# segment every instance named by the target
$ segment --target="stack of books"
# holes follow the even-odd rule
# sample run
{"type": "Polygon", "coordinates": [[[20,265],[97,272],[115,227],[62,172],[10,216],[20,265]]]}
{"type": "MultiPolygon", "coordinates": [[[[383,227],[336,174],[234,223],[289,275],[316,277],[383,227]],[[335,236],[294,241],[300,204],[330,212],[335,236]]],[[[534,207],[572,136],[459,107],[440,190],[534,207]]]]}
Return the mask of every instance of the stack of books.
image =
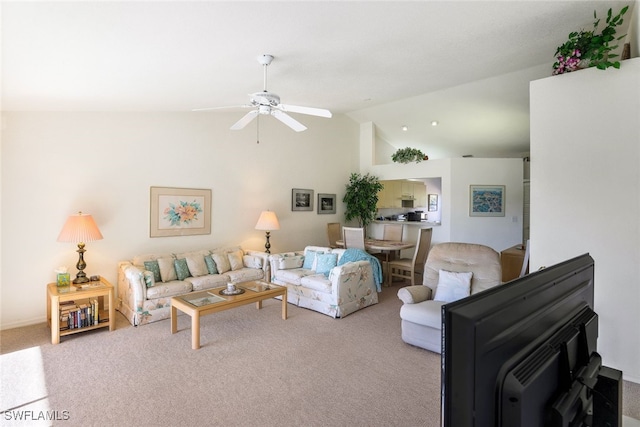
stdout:
{"type": "Polygon", "coordinates": [[[99,313],[99,307],[97,298],[86,302],[76,304],[74,301],[68,301],[60,304],[60,310],[59,314],[60,318],[60,330],[64,330],[73,329],[96,325],[100,322],[99,313]]]}

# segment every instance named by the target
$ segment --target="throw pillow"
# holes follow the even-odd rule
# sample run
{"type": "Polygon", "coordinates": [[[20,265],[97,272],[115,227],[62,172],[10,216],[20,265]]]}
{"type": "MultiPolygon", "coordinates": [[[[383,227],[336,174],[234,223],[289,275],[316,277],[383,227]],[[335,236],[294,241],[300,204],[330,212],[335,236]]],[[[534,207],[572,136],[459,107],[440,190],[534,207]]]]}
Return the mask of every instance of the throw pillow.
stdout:
{"type": "Polygon", "coordinates": [[[177,280],[177,275],[175,269],[174,262],[174,258],[158,258],[157,261],[160,269],[161,281],[166,282],[177,280]]]}
{"type": "Polygon", "coordinates": [[[431,290],[428,286],[420,285],[410,286],[399,289],[397,295],[402,302],[406,304],[411,304],[418,303],[424,301],[428,299],[431,292],[431,290]]]}
{"type": "Polygon", "coordinates": [[[184,257],[186,261],[191,276],[196,277],[203,276],[208,274],[208,270],[202,253],[190,253],[184,257]]]}
{"type": "Polygon", "coordinates": [[[145,270],[143,273],[143,277],[147,288],[153,287],[155,285],[154,274],[152,271],[145,270]]]}
{"type": "Polygon", "coordinates": [[[278,260],[278,269],[291,269],[303,267],[304,262],[305,258],[304,256],[289,256],[287,257],[283,257],[278,260]]]}
{"type": "Polygon", "coordinates": [[[160,268],[157,260],[153,261],[145,261],[144,264],[145,270],[147,270],[153,273],[154,281],[156,282],[160,282],[161,280],[160,268]]]}
{"type": "Polygon", "coordinates": [[[444,270],[439,270],[439,279],[434,300],[445,302],[452,302],[468,296],[470,295],[470,284],[473,273],[471,272],[452,272],[444,270]]]}
{"type": "Polygon", "coordinates": [[[336,254],[319,254],[315,256],[317,257],[316,273],[325,275],[325,277],[328,277],[331,269],[337,265],[337,261],[338,255],[336,254]]]}
{"type": "Polygon", "coordinates": [[[184,259],[178,259],[174,260],[174,264],[178,280],[183,280],[188,277],[191,277],[190,271],[189,271],[186,259],[182,258],[184,259]]]}
{"type": "Polygon", "coordinates": [[[208,273],[212,275],[214,274],[218,274],[217,266],[216,265],[211,255],[208,255],[204,257],[208,273]]]}
{"type": "Polygon", "coordinates": [[[227,255],[228,257],[231,270],[234,271],[238,270],[244,267],[243,260],[243,253],[240,249],[239,251],[229,252],[227,255]]]}
{"type": "Polygon", "coordinates": [[[211,255],[211,256],[216,265],[219,274],[221,274],[231,270],[231,266],[230,265],[228,256],[224,253],[215,253],[211,255]]]}
{"type": "Polygon", "coordinates": [[[304,263],[302,267],[304,269],[306,269],[313,270],[315,266],[316,255],[324,252],[317,252],[313,250],[308,250],[305,252],[304,259],[304,263]]]}
{"type": "Polygon", "coordinates": [[[262,260],[260,257],[249,255],[244,255],[243,258],[244,265],[247,267],[257,269],[261,269],[262,267],[262,260]]]}

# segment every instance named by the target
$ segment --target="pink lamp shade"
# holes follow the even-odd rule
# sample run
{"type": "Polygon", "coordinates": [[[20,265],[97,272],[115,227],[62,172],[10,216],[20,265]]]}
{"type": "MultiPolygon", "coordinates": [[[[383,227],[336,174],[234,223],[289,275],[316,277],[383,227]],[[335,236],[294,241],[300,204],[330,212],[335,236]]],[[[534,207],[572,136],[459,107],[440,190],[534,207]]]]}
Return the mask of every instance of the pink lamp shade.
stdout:
{"type": "Polygon", "coordinates": [[[89,281],[84,270],[87,266],[83,256],[85,252],[85,242],[104,239],[91,215],[83,215],[81,211],[78,214],[69,216],[60,233],[57,240],[60,242],[68,242],[77,243],[78,247],[79,258],[76,267],[78,271],[77,275],[73,282],[75,284],[81,284],[89,281]]]}
{"type": "Polygon", "coordinates": [[[69,216],[60,233],[57,240],[59,242],[83,243],[103,239],[103,237],[92,216],[79,212],[78,214],[69,216]]]}

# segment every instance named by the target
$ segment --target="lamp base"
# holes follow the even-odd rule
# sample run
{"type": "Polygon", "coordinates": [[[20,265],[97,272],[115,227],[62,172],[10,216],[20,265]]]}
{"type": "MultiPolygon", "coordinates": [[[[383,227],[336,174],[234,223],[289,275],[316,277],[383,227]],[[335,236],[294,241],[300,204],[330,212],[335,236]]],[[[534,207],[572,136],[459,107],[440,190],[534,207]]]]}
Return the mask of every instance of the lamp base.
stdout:
{"type": "Polygon", "coordinates": [[[74,284],[79,284],[86,283],[90,282],[90,279],[85,276],[87,275],[83,272],[79,272],[76,277],[72,282],[74,284]]]}
{"type": "Polygon", "coordinates": [[[270,254],[270,248],[271,246],[269,241],[270,235],[270,231],[266,231],[266,239],[265,248],[265,252],[270,254]]]}

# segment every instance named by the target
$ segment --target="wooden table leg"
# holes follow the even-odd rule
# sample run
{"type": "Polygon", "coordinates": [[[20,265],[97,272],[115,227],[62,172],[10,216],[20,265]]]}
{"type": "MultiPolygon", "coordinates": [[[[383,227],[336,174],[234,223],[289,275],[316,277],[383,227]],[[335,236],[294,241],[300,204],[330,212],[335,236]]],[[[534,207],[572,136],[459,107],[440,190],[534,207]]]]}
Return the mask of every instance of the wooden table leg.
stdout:
{"type": "Polygon", "coordinates": [[[177,332],[177,309],[172,304],[171,309],[171,333],[174,334],[177,332]]]}
{"type": "Polygon", "coordinates": [[[287,290],[285,287],[285,291],[282,297],[282,319],[285,320],[287,319],[287,290]]]}
{"type": "Polygon", "coordinates": [[[262,300],[256,302],[256,307],[258,310],[262,308],[262,300]]]}
{"type": "Polygon", "coordinates": [[[115,325],[116,321],[115,316],[115,310],[114,293],[112,288],[109,292],[108,298],[109,304],[109,328],[110,332],[115,330],[115,325]]]}
{"type": "Polygon", "coordinates": [[[200,347],[200,318],[199,313],[195,313],[192,317],[192,349],[199,349],[200,347]]]}
{"type": "Polygon", "coordinates": [[[51,303],[52,307],[51,308],[51,334],[52,344],[59,344],[60,340],[60,320],[59,297],[53,297],[53,301],[51,303]]]}

